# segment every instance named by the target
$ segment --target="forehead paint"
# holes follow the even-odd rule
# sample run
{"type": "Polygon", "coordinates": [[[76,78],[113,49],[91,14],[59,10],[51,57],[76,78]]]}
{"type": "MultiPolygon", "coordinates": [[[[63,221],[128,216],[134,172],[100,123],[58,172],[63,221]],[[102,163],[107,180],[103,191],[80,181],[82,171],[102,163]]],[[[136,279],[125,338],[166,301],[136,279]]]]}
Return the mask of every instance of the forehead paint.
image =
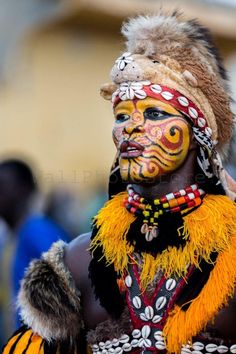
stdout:
{"type": "Polygon", "coordinates": [[[166,102],[161,101],[157,99],[149,97],[146,98],[142,100],[139,100],[135,99],[131,101],[132,100],[123,101],[119,102],[114,108],[114,114],[116,115],[120,113],[124,113],[129,114],[133,113],[138,110],[143,111],[148,108],[153,107],[154,107],[165,110],[165,112],[172,114],[179,115],[181,114],[170,104],[166,102]]]}

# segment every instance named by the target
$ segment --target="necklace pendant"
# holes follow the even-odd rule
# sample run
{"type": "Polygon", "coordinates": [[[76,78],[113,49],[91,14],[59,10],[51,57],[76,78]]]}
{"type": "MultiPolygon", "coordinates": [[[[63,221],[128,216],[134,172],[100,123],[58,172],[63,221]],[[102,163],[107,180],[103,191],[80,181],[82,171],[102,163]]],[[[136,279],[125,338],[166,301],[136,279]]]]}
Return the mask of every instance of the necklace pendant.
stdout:
{"type": "Polygon", "coordinates": [[[153,238],[156,238],[159,234],[159,230],[157,226],[153,226],[151,231],[153,238]]]}
{"type": "Polygon", "coordinates": [[[146,234],[149,230],[148,224],[146,223],[144,223],[141,228],[141,232],[142,234],[146,234]]]}
{"type": "Polygon", "coordinates": [[[146,223],[144,223],[141,228],[141,233],[146,235],[145,236],[146,241],[150,242],[151,241],[158,236],[159,232],[159,230],[157,226],[148,226],[148,224],[146,223]]]}
{"type": "Polygon", "coordinates": [[[150,242],[151,241],[153,240],[152,230],[150,230],[146,232],[145,237],[146,241],[150,242]]]}

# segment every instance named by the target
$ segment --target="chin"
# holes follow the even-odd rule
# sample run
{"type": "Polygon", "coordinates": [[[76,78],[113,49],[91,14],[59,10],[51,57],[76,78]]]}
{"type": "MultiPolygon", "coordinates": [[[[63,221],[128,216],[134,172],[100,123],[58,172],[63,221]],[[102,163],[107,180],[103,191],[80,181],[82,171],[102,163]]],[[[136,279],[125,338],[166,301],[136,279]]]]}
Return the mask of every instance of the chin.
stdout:
{"type": "Polygon", "coordinates": [[[128,183],[132,183],[139,184],[137,183],[144,184],[151,184],[155,183],[159,181],[162,175],[157,174],[147,175],[149,176],[142,175],[138,175],[135,171],[129,170],[131,171],[126,170],[122,170],[122,168],[120,168],[120,172],[121,176],[123,182],[128,183]]]}

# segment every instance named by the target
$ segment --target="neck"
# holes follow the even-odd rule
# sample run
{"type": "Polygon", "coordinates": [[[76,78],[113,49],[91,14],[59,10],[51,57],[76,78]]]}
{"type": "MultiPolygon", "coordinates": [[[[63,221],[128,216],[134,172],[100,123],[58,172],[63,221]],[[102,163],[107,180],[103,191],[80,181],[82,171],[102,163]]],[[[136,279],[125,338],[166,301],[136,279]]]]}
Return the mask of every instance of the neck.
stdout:
{"type": "Polygon", "coordinates": [[[179,169],[170,174],[166,175],[160,176],[158,180],[154,183],[133,184],[132,186],[136,193],[137,193],[146,199],[151,200],[162,197],[162,196],[172,192],[177,191],[186,187],[194,183],[195,183],[196,169],[196,155],[195,150],[191,150],[189,153],[185,162],[179,169]]]}

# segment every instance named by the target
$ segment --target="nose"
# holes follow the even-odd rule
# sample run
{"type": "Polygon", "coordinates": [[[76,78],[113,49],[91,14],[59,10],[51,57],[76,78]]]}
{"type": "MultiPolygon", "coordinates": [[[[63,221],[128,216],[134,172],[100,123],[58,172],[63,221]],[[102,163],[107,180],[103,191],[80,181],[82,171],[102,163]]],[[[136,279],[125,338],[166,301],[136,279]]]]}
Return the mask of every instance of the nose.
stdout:
{"type": "Polygon", "coordinates": [[[131,134],[135,132],[144,132],[144,121],[141,116],[140,114],[133,114],[131,118],[124,127],[123,132],[129,134],[131,134]]]}
{"type": "Polygon", "coordinates": [[[123,130],[124,133],[131,134],[135,132],[144,132],[144,128],[143,125],[139,124],[130,123],[126,125],[123,130]]]}

